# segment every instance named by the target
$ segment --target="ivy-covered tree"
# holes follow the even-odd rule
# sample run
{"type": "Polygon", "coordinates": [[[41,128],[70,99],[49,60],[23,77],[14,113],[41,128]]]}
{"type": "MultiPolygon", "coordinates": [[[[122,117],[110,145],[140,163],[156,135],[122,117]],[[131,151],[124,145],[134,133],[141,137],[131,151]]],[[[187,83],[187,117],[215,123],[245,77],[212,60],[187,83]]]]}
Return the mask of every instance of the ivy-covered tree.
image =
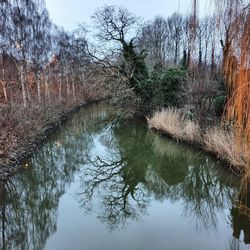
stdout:
{"type": "Polygon", "coordinates": [[[97,36],[101,42],[114,43],[114,46],[118,47],[119,53],[123,58],[123,62],[119,66],[119,72],[128,79],[129,85],[140,98],[145,101],[148,94],[145,88],[145,81],[148,77],[148,71],[144,60],[145,56],[143,51],[138,51],[135,44],[136,35],[131,35],[136,31],[135,29],[138,22],[138,18],[133,15],[126,9],[120,7],[112,6],[105,6],[102,8],[97,10],[93,17],[98,32],[97,36]]]}

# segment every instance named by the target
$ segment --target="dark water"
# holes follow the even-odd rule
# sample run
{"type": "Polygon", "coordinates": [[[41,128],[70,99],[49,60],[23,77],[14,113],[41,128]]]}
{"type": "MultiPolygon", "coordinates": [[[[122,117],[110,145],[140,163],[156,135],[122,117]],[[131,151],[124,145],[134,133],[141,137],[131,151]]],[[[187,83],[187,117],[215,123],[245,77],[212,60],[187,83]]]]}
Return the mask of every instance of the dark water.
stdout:
{"type": "Polygon", "coordinates": [[[3,250],[21,249],[76,250],[80,249],[93,250],[121,250],[210,249],[247,249],[250,242],[250,221],[247,212],[243,213],[238,201],[239,197],[240,183],[238,179],[224,170],[216,161],[205,154],[190,147],[177,144],[148,130],[145,124],[138,121],[117,121],[116,125],[108,121],[109,109],[100,105],[87,108],[78,113],[49,141],[23,166],[23,171],[8,182],[0,195],[1,221],[0,244],[3,250]]]}

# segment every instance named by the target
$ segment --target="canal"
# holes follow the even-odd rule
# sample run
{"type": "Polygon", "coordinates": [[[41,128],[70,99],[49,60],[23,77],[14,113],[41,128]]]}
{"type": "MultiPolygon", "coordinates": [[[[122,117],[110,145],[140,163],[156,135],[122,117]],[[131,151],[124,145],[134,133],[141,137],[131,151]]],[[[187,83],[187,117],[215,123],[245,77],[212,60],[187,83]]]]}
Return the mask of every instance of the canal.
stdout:
{"type": "Polygon", "coordinates": [[[19,249],[50,250],[145,250],[214,249],[247,249],[250,239],[250,217],[241,210],[239,201],[240,193],[240,180],[219,164],[219,162],[203,152],[186,145],[178,144],[149,130],[143,122],[136,120],[118,120],[110,119],[111,109],[102,104],[84,108],[63,125],[44,145],[40,147],[30,159],[22,164],[22,170],[7,183],[0,193],[1,225],[0,246],[5,250],[19,249]]]}

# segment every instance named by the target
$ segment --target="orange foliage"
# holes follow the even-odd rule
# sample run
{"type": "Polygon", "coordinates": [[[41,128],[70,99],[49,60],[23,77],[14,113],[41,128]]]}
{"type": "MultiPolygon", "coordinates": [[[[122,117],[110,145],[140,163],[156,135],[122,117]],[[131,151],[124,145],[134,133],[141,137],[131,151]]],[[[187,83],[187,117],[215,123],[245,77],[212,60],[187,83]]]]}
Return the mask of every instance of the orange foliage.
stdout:
{"type": "Polygon", "coordinates": [[[226,44],[224,48],[223,61],[223,72],[227,83],[228,91],[228,101],[225,110],[224,118],[227,121],[233,122],[234,130],[236,134],[237,142],[241,146],[247,147],[250,151],[250,3],[248,6],[240,8],[238,5],[237,11],[231,12],[231,21],[226,39],[226,44]]]}
{"type": "MultiPolygon", "coordinates": [[[[212,0],[215,4],[218,22],[218,28],[222,30],[226,28],[224,45],[223,50],[223,60],[222,71],[226,81],[228,92],[228,96],[224,114],[224,121],[233,126],[237,145],[239,149],[250,151],[250,4],[243,0],[212,0]]],[[[194,7],[197,1],[193,0],[194,7]]],[[[249,155],[249,159],[248,163],[250,163],[250,153],[249,155]]]]}

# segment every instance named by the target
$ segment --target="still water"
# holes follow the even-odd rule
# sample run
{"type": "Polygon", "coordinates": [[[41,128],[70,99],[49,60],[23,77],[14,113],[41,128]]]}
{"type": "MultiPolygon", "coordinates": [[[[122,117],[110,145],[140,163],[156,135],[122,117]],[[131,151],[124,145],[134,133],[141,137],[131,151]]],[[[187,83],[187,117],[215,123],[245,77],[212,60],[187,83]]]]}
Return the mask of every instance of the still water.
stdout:
{"type": "Polygon", "coordinates": [[[69,121],[23,165],[23,170],[9,181],[0,194],[1,222],[0,245],[2,249],[67,250],[170,250],[189,249],[193,250],[214,249],[247,249],[250,242],[250,218],[239,206],[240,188],[239,179],[225,171],[218,162],[204,153],[187,146],[181,145],[160,136],[147,129],[146,124],[136,120],[111,122],[109,108],[99,105],[84,108],[69,121]]]}

